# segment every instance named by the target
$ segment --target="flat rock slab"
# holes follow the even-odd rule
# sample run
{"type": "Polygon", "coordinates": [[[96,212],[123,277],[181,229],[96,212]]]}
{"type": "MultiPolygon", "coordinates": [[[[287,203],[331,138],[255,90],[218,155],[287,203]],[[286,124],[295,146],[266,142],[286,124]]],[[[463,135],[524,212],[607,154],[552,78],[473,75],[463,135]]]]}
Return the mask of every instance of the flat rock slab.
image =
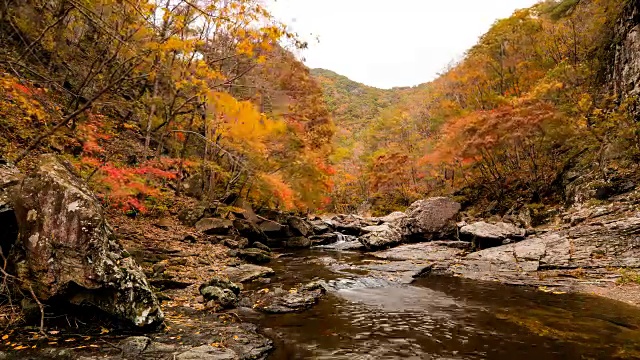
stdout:
{"type": "Polygon", "coordinates": [[[359,266],[361,269],[369,271],[369,276],[376,278],[383,279],[390,282],[405,284],[409,284],[413,282],[415,278],[420,276],[430,271],[432,266],[431,262],[414,261],[409,260],[405,261],[394,261],[386,263],[368,264],[359,266]]]}
{"type": "Polygon", "coordinates": [[[378,258],[389,260],[417,260],[426,262],[433,261],[447,261],[459,257],[464,254],[471,244],[467,242],[456,241],[448,242],[442,242],[434,242],[411,244],[403,245],[383,251],[373,252],[372,255],[378,258]]]}
{"type": "Polygon", "coordinates": [[[237,283],[247,282],[252,281],[259,278],[271,276],[275,274],[272,268],[267,267],[249,264],[245,264],[235,267],[228,267],[222,270],[220,274],[227,277],[231,281],[237,283]]]}
{"type": "Polygon", "coordinates": [[[254,299],[254,308],[266,313],[286,313],[302,311],[309,308],[317,303],[320,298],[324,295],[326,291],[323,284],[317,283],[311,283],[288,291],[278,288],[272,291],[264,292],[260,291],[255,294],[254,299]]]}
{"type": "Polygon", "coordinates": [[[499,281],[505,283],[527,285],[537,285],[541,283],[537,275],[538,271],[585,269],[628,268],[640,268],[640,217],[633,217],[612,220],[608,222],[580,225],[567,229],[551,231],[537,237],[529,238],[518,243],[505,245],[487,249],[470,254],[445,266],[439,266],[437,271],[458,276],[474,279],[499,281]]]}

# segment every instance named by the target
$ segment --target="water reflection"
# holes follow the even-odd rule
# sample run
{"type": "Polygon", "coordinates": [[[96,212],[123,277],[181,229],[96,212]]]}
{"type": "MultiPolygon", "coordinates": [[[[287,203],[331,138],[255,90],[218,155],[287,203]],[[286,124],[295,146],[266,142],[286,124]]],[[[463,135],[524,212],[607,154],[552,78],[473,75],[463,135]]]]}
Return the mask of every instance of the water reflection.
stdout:
{"type": "MultiPolygon", "coordinates": [[[[275,266],[281,281],[292,283],[320,277],[340,286],[335,286],[319,305],[301,314],[271,315],[258,318],[268,335],[276,339],[277,349],[269,359],[519,359],[585,359],[640,358],[640,312],[633,307],[599,298],[579,295],[552,295],[528,289],[502,286],[494,283],[481,283],[454,278],[433,277],[420,279],[412,285],[381,284],[363,276],[330,271],[330,261],[309,261],[314,257],[291,257],[275,266]]],[[[324,252],[307,254],[322,257],[331,256],[343,265],[358,264],[363,260],[359,256],[324,252]]]]}

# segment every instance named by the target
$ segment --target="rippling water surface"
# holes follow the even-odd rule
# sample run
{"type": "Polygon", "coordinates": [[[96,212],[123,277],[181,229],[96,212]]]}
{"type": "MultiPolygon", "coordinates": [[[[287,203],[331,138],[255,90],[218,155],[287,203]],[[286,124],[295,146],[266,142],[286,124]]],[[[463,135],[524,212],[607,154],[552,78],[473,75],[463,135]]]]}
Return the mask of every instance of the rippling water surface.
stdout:
{"type": "Polygon", "coordinates": [[[267,315],[258,319],[268,336],[275,339],[277,349],[268,359],[515,359],[589,359],[640,358],[640,310],[622,303],[584,295],[555,295],[529,289],[503,286],[498,284],[469,281],[455,278],[429,277],[420,279],[411,285],[399,285],[373,279],[351,267],[366,260],[359,256],[336,252],[312,251],[281,259],[274,267],[278,275],[277,282],[292,285],[317,279],[323,279],[337,285],[311,310],[299,314],[267,315]],[[339,266],[328,266],[322,264],[334,262],[335,258],[339,266]]]}

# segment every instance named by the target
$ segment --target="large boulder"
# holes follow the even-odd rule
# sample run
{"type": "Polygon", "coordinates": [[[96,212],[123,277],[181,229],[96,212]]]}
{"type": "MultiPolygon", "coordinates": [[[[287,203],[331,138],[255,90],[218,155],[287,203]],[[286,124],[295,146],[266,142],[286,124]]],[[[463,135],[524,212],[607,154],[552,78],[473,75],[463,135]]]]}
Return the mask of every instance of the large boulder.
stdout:
{"type": "Polygon", "coordinates": [[[383,224],[384,225],[369,226],[362,229],[365,234],[359,237],[358,240],[369,250],[371,250],[389,247],[396,245],[402,242],[403,237],[399,229],[393,225],[383,224]]]}
{"type": "Polygon", "coordinates": [[[516,241],[523,240],[526,235],[526,230],[509,223],[500,222],[493,224],[482,221],[460,227],[459,232],[460,239],[473,242],[480,249],[502,245],[511,241],[516,241]]]}
{"type": "Polygon", "coordinates": [[[162,323],[164,316],[141,268],[120,246],[105,219],[100,203],[79,177],[73,174],[71,165],[52,155],[42,155],[34,172],[23,180],[16,198],[15,210],[20,230],[20,238],[11,252],[9,261],[25,293],[32,289],[38,300],[46,302],[53,299],[79,305],[84,304],[94,306],[111,315],[140,327],[162,323]]]}
{"type": "Polygon", "coordinates": [[[313,229],[312,225],[304,219],[296,216],[292,216],[288,218],[287,223],[290,229],[294,236],[302,236],[306,237],[307,236],[312,235],[313,229]]]}
{"type": "Polygon", "coordinates": [[[218,218],[204,218],[199,220],[195,225],[197,231],[210,235],[224,235],[229,234],[234,225],[232,221],[224,219],[218,218]]]}
{"type": "Polygon", "coordinates": [[[457,231],[456,219],[461,208],[460,204],[446,197],[435,197],[414,202],[405,212],[407,216],[398,221],[399,225],[404,236],[420,241],[444,239],[453,237],[457,231]]]}
{"type": "Polygon", "coordinates": [[[242,219],[237,219],[233,221],[233,226],[240,236],[244,237],[248,239],[250,244],[257,242],[266,243],[268,239],[264,232],[256,225],[248,220],[242,219]]]}
{"type": "Polygon", "coordinates": [[[333,231],[332,226],[331,228],[330,224],[323,220],[319,219],[316,219],[309,222],[311,225],[313,234],[318,235],[322,235],[333,231]]]}

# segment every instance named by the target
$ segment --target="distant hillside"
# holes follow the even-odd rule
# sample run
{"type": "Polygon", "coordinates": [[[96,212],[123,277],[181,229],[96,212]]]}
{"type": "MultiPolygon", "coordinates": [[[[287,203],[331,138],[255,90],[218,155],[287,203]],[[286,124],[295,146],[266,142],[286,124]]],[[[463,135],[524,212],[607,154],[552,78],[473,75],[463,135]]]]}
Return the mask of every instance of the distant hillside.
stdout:
{"type": "Polygon", "coordinates": [[[357,131],[362,130],[370,120],[377,118],[382,110],[389,107],[393,104],[398,101],[399,93],[394,90],[386,90],[368,86],[354,81],[344,76],[329,70],[317,68],[311,70],[311,73],[321,85],[324,93],[328,109],[333,115],[338,127],[346,127],[352,130],[357,131]]]}
{"type": "Polygon", "coordinates": [[[616,177],[624,178],[633,177],[634,164],[640,156],[640,128],[631,111],[638,107],[633,91],[637,74],[634,59],[637,43],[630,35],[636,20],[637,2],[614,0],[546,0],[496,22],[465,55],[463,59],[431,82],[416,87],[382,90],[363,85],[327,70],[315,69],[312,74],[320,84],[336,125],[335,150],[332,160],[337,172],[332,200],[335,210],[345,212],[369,208],[380,215],[404,207],[425,196],[456,193],[462,202],[476,204],[481,211],[503,213],[517,209],[528,203],[551,204],[570,201],[571,189],[563,187],[564,178],[573,165],[606,185],[616,177]],[[606,80],[613,71],[616,93],[610,92],[611,82],[606,80]]]}

